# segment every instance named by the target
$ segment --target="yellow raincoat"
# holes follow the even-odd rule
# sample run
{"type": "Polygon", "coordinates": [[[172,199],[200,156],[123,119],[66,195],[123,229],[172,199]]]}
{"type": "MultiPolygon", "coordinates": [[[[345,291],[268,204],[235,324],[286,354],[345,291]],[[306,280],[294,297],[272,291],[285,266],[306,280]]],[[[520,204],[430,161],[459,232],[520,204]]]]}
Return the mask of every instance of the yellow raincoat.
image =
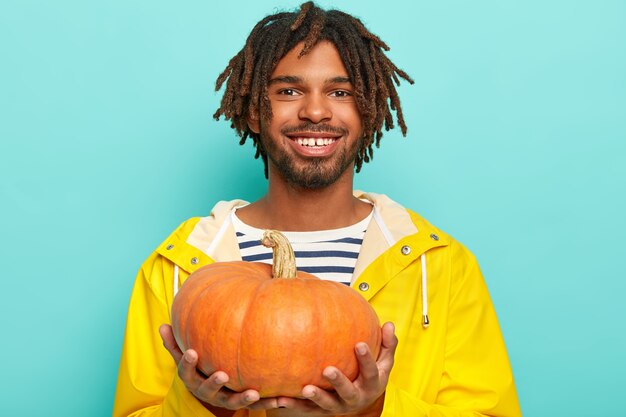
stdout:
{"type": "MultiPolygon", "coordinates": [[[[374,216],[365,236],[351,286],[370,302],[382,322],[393,321],[399,342],[385,397],[383,417],[458,416],[521,416],[511,370],[494,309],[478,266],[472,254],[459,243],[418,216],[382,195],[355,192],[356,196],[374,203],[374,216]],[[423,325],[425,315],[430,320],[429,327],[423,325]]],[[[237,200],[217,204],[209,216],[187,220],[163,242],[141,267],[131,296],[114,406],[113,416],[213,416],[187,390],[177,375],[175,363],[163,346],[158,331],[160,324],[170,323],[170,311],[175,291],[193,271],[211,262],[241,260],[235,233],[229,221],[231,210],[247,203],[237,200]]],[[[250,417],[264,416],[265,412],[249,412],[250,417]]],[[[237,416],[249,413],[242,410],[237,416]]]]}

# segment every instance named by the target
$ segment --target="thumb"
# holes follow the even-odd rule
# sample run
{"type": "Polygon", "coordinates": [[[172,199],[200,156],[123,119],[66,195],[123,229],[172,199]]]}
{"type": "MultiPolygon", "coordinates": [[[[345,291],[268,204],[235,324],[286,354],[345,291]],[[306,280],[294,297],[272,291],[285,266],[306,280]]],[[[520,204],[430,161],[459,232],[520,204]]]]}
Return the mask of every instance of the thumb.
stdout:
{"type": "Polygon", "coordinates": [[[381,349],[378,358],[378,362],[389,361],[390,359],[393,364],[393,360],[395,353],[396,348],[398,344],[398,339],[395,333],[395,326],[390,322],[386,322],[382,327],[382,332],[381,349]]]}
{"type": "Polygon", "coordinates": [[[183,355],[175,339],[171,325],[167,324],[162,324],[159,328],[159,333],[162,339],[164,347],[165,347],[174,359],[175,363],[179,363],[183,355]]]}

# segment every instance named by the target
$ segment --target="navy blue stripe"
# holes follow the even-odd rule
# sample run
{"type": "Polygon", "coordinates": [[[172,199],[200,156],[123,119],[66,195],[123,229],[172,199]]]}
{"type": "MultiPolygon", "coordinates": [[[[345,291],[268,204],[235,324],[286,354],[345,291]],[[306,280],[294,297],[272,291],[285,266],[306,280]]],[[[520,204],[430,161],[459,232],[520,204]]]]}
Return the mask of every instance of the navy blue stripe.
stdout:
{"type": "Polygon", "coordinates": [[[339,243],[343,243],[362,244],[363,240],[364,239],[350,238],[344,238],[340,239],[328,241],[327,242],[339,243]]]}
{"type": "MultiPolygon", "coordinates": [[[[294,251],[296,258],[326,258],[331,257],[344,258],[348,258],[357,259],[359,254],[358,252],[336,251],[294,251]]],[[[265,253],[252,255],[243,256],[243,260],[248,261],[252,261],[268,259],[272,259],[272,252],[265,253]]]]}
{"type": "Polygon", "coordinates": [[[357,259],[359,254],[356,252],[343,251],[333,250],[329,250],[327,251],[295,251],[296,258],[334,257],[346,258],[350,258],[357,259]]]}
{"type": "Polygon", "coordinates": [[[245,236],[245,234],[241,232],[236,232],[236,236],[241,237],[241,236],[245,236]]]}
{"type": "Polygon", "coordinates": [[[329,266],[328,266],[311,266],[307,267],[298,267],[298,270],[305,272],[312,273],[345,273],[352,274],[354,270],[354,267],[329,266]]]}
{"type": "Polygon", "coordinates": [[[240,249],[243,249],[252,247],[257,246],[261,246],[260,240],[255,240],[251,241],[245,242],[240,242],[239,245],[240,249]]]}
{"type": "Polygon", "coordinates": [[[254,255],[242,256],[242,260],[249,262],[253,262],[263,260],[272,259],[273,254],[271,252],[269,253],[256,254],[254,255]]]}

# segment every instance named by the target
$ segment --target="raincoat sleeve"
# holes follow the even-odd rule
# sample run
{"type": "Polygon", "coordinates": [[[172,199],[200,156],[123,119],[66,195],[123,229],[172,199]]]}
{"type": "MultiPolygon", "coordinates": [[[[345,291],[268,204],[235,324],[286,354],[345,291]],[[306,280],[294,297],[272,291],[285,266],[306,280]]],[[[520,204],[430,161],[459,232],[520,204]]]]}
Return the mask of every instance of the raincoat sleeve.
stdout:
{"type": "Polygon", "coordinates": [[[173,263],[155,253],[148,258],[141,268],[136,279],[130,301],[113,411],[113,417],[140,416],[157,416],[164,417],[187,416],[213,416],[185,387],[177,375],[177,368],[169,352],[164,348],[158,329],[161,324],[170,323],[171,287],[173,283],[173,263]]]}
{"type": "Polygon", "coordinates": [[[449,253],[451,269],[445,335],[444,363],[441,378],[432,382],[439,385],[434,403],[426,403],[411,393],[394,385],[393,381],[388,385],[385,396],[385,404],[382,417],[436,417],[476,417],[480,416],[501,417],[520,417],[521,413],[509,360],[494,308],[478,265],[473,255],[457,242],[453,242],[449,253]]]}

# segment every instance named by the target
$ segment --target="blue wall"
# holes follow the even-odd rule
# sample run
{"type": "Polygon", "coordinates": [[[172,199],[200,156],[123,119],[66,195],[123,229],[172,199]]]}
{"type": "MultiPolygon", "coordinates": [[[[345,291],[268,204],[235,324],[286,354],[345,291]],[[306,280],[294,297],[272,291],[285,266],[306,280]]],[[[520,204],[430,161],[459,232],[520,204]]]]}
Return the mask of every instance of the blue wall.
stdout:
{"type": "MultiPolygon", "coordinates": [[[[479,258],[497,308],[515,372],[525,416],[623,416],[626,381],[626,244],[626,157],[626,3],[622,1],[411,1],[391,0],[384,2],[349,0],[331,3],[356,15],[392,46],[390,57],[417,80],[400,91],[410,132],[405,140],[396,131],[386,134],[373,162],[357,177],[357,187],[387,194],[418,211],[467,245],[479,258]]],[[[227,123],[211,120],[220,96],[213,91],[214,79],[243,43],[248,30],[264,15],[297,2],[116,0],[105,2],[20,0],[0,4],[0,264],[2,292],[0,316],[2,320],[0,414],[4,416],[110,416],[128,299],[136,270],[153,248],[186,217],[206,214],[216,200],[238,197],[254,199],[262,195],[265,183],[260,162],[252,160],[252,146],[240,147],[227,123]]]]}

